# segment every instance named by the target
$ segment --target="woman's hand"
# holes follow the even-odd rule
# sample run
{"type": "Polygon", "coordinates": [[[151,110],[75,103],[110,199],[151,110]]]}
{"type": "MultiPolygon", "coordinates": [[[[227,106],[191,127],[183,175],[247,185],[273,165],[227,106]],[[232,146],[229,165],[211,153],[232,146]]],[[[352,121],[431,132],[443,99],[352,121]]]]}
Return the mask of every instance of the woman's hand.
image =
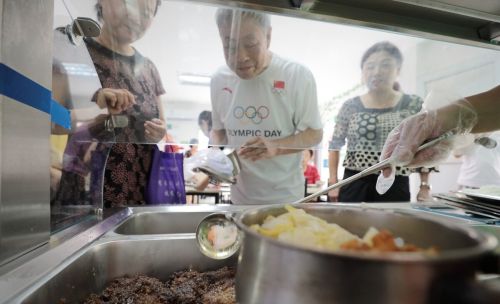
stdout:
{"type": "Polygon", "coordinates": [[[340,188],[336,188],[336,189],[331,190],[328,192],[328,196],[329,202],[338,202],[339,192],[340,188]]]}
{"type": "Polygon", "coordinates": [[[166,133],[166,128],[165,123],[162,119],[155,118],[150,121],[146,121],[144,125],[145,129],[145,137],[148,142],[154,142],[156,143],[162,140],[166,133]]]}
{"type": "MultiPolygon", "coordinates": [[[[333,189],[328,192],[328,198],[329,202],[338,202],[339,192],[340,188],[335,188],[337,189],[333,189]]],[[[329,179],[328,182],[328,186],[330,186],[338,182],[338,180],[337,179],[331,180],[333,179],[329,179]]]]}
{"type": "Polygon", "coordinates": [[[257,137],[250,140],[243,144],[243,147],[239,150],[238,155],[245,159],[249,159],[253,161],[271,158],[278,155],[278,147],[273,141],[267,140],[261,137],[257,137]]]}
{"type": "Polygon", "coordinates": [[[100,108],[107,108],[110,114],[119,114],[126,110],[135,104],[135,97],[127,90],[123,89],[119,89],[103,88],[98,91],[97,96],[97,103],[100,108]]]}

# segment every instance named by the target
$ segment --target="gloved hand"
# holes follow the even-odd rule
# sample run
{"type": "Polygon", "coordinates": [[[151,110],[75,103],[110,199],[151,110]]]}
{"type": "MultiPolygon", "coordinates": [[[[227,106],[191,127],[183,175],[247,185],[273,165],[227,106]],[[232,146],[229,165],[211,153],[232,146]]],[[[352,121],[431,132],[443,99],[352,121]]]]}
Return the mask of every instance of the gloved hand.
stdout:
{"type": "MultiPolygon", "coordinates": [[[[392,165],[411,167],[429,167],[447,158],[457,140],[455,136],[444,140],[428,148],[416,153],[417,149],[421,145],[427,140],[435,138],[449,131],[453,131],[455,135],[468,134],[477,122],[477,114],[473,107],[465,100],[461,100],[445,107],[435,110],[424,111],[408,118],[402,121],[400,125],[390,132],[383,148],[381,156],[381,161],[390,157],[393,159],[392,165]]],[[[391,171],[390,168],[384,170],[384,176],[389,176],[391,171]]]]}

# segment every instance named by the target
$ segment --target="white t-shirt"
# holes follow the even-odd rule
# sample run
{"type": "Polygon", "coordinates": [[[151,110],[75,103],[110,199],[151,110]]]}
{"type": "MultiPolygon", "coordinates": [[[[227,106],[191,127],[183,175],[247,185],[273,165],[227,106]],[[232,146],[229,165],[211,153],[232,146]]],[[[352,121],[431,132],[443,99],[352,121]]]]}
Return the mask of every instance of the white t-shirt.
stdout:
{"type": "MultiPolygon", "coordinates": [[[[249,80],[241,79],[227,67],[220,68],[211,80],[211,91],[213,130],[225,130],[228,141],[228,146],[238,148],[247,141],[255,137],[264,137],[271,140],[286,137],[308,128],[317,129],[322,128],[318,107],[315,81],[311,72],[304,66],[291,62],[273,54],[269,66],[258,76],[249,80]]],[[[301,166],[301,152],[273,157],[269,159],[253,161],[240,158],[242,168],[238,176],[236,184],[231,187],[231,200],[236,204],[261,204],[284,203],[292,202],[304,196],[304,178],[301,166]]]]}
{"type": "Polygon", "coordinates": [[[463,162],[461,166],[457,183],[462,186],[473,187],[478,187],[489,185],[496,185],[500,186],[500,133],[497,132],[487,136],[497,141],[497,147],[493,149],[488,149],[482,146],[475,144],[472,145],[462,151],[462,160],[463,162]]]}

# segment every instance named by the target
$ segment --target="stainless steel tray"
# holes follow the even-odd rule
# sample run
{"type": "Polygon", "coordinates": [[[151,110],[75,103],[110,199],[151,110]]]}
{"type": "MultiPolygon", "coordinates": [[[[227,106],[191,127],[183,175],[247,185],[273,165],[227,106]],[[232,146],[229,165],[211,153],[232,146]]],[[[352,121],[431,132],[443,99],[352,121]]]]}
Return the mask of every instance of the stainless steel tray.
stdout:
{"type": "Polygon", "coordinates": [[[208,205],[190,206],[133,207],[104,221],[79,235],[27,262],[8,274],[0,278],[0,303],[81,303],[92,293],[100,292],[114,279],[125,275],[144,274],[166,281],[173,272],[189,268],[201,271],[214,270],[224,266],[237,265],[237,255],[228,260],[213,260],[200,253],[195,241],[195,231],[200,219],[214,212],[244,210],[249,206],[208,205]]]}
{"type": "Polygon", "coordinates": [[[252,206],[215,205],[204,206],[200,205],[193,205],[189,206],[186,205],[182,206],[170,206],[157,209],[148,209],[152,207],[145,207],[133,208],[134,214],[132,215],[114,229],[113,232],[120,235],[144,235],[195,233],[197,227],[201,220],[208,215],[215,212],[228,211],[232,212],[247,209],[252,206]]]}
{"type": "Polygon", "coordinates": [[[21,303],[81,303],[92,293],[99,293],[114,279],[125,275],[144,274],[166,281],[173,272],[191,267],[197,270],[203,271],[217,269],[226,265],[236,265],[236,256],[228,260],[213,260],[206,257],[199,252],[194,237],[182,237],[168,236],[170,237],[132,239],[124,240],[111,240],[96,244],[79,255],[64,263],[50,274],[44,282],[28,291],[26,297],[21,299],[21,303]]]}
{"type": "Polygon", "coordinates": [[[193,233],[196,229],[197,226],[203,218],[210,214],[206,212],[167,213],[163,212],[161,213],[142,213],[133,215],[128,219],[126,220],[114,230],[115,233],[123,235],[140,235],[163,234],[193,233]]]}

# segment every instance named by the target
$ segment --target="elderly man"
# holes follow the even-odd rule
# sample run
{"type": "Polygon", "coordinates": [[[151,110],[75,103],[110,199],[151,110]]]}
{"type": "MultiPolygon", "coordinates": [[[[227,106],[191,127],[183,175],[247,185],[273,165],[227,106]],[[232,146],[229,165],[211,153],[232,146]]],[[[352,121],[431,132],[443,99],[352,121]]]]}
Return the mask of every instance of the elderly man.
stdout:
{"type": "Polygon", "coordinates": [[[282,58],[269,50],[271,34],[270,16],[250,11],[227,9],[219,9],[215,15],[224,50],[227,65],[216,72],[211,81],[211,93],[213,129],[211,135],[213,145],[226,145],[239,149],[238,153],[241,161],[241,171],[238,177],[238,181],[231,189],[231,199],[234,204],[261,204],[293,202],[304,195],[304,178],[301,165],[301,151],[319,143],[322,138],[322,127],[318,109],[316,87],[313,75],[306,67],[282,58]]]}

